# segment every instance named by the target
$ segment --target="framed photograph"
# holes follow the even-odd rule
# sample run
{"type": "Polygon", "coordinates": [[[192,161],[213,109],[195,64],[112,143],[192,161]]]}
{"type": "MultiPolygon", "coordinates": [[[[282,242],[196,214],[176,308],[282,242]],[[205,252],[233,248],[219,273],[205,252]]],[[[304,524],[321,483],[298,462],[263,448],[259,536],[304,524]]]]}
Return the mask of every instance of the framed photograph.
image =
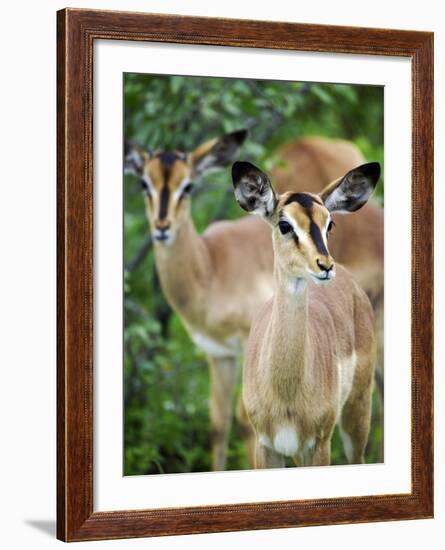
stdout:
{"type": "Polygon", "coordinates": [[[58,11],[58,451],[57,538],[75,541],[425,518],[433,517],[433,33],[71,9],[58,11]]]}

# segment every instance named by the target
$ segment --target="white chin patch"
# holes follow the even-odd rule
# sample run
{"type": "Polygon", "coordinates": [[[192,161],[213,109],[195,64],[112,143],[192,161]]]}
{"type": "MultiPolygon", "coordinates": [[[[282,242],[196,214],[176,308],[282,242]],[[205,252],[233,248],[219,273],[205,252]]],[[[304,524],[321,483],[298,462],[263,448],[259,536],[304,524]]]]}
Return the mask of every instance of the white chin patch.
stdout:
{"type": "Polygon", "coordinates": [[[160,233],[154,232],[152,235],[153,242],[159,245],[165,246],[169,246],[174,243],[175,237],[173,234],[170,234],[164,238],[160,233]]]}
{"type": "Polygon", "coordinates": [[[310,272],[312,280],[319,286],[323,286],[330,283],[336,276],[336,272],[334,271],[330,271],[327,278],[322,278],[310,272]]]}

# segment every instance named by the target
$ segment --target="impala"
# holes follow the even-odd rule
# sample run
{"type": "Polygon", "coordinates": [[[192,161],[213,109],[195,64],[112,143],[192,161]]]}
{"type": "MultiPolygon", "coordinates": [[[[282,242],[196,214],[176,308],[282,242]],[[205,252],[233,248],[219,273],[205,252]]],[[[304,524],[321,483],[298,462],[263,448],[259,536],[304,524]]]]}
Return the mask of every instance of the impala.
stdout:
{"type": "MultiPolygon", "coordinates": [[[[384,280],[384,212],[382,207],[370,201],[355,216],[345,216],[340,213],[332,215],[336,225],[329,242],[329,247],[332,254],[341,264],[347,267],[361,287],[365,290],[371,302],[374,312],[377,351],[376,372],[376,379],[379,396],[379,420],[381,432],[380,451],[380,459],[383,459],[384,407],[384,280]]],[[[274,155],[282,161],[273,169],[272,176],[276,192],[283,193],[289,190],[319,193],[327,184],[353,168],[365,163],[365,159],[355,145],[343,140],[335,140],[318,137],[307,137],[290,142],[279,148],[274,155]]]]}
{"type": "MultiPolygon", "coordinates": [[[[276,193],[267,175],[248,162],[235,162],[232,172],[236,200],[246,211],[260,215],[271,225],[275,260],[274,275],[274,295],[255,316],[248,342],[243,375],[243,398],[246,411],[255,431],[256,441],[255,467],[263,468],[284,466],[286,456],[293,457],[297,465],[330,465],[331,440],[335,425],[339,424],[346,457],[350,463],[362,463],[369,432],[376,351],[373,312],[370,300],[346,269],[335,264],[328,248],[328,237],[334,225],[332,212],[348,213],[360,209],[369,199],[379,178],[380,168],[378,163],[363,164],[331,183],[319,194],[296,192],[276,193]]],[[[248,242],[250,237],[246,235],[240,240],[248,242]]]]}
{"type": "MultiPolygon", "coordinates": [[[[179,316],[195,344],[206,353],[210,369],[211,392],[210,399],[210,417],[212,429],[213,470],[223,470],[226,464],[226,448],[231,424],[233,396],[239,370],[239,357],[249,332],[253,312],[257,304],[266,301],[272,294],[272,272],[273,258],[269,226],[261,220],[246,217],[237,221],[223,221],[212,223],[202,235],[197,234],[191,215],[191,196],[196,180],[205,172],[228,165],[235,159],[248,132],[243,130],[206,142],[189,153],[177,151],[153,153],[134,146],[126,150],[126,171],[138,174],[143,190],[147,213],[154,245],[155,262],[163,291],[169,303],[179,316]]],[[[240,399],[237,414],[251,456],[253,451],[252,431],[240,399]]]]}

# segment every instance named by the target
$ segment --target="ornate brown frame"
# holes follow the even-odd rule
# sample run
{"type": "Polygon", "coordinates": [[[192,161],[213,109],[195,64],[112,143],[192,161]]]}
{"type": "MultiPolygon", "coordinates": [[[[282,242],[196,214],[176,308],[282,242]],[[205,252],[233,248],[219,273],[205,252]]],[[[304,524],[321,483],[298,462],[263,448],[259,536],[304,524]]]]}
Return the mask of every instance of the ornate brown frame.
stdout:
{"type": "Polygon", "coordinates": [[[433,34],[428,32],[340,27],[315,25],[69,9],[57,13],[58,149],[57,165],[58,181],[58,402],[57,537],[65,541],[86,540],[292,527],[299,526],[425,518],[433,516],[433,182],[433,34]],[[146,41],[377,55],[410,57],[412,64],[412,411],[412,493],[403,494],[182,508],[107,512],[93,512],[93,175],[92,152],[93,110],[92,96],[93,70],[93,42],[97,39],[146,41]]]}

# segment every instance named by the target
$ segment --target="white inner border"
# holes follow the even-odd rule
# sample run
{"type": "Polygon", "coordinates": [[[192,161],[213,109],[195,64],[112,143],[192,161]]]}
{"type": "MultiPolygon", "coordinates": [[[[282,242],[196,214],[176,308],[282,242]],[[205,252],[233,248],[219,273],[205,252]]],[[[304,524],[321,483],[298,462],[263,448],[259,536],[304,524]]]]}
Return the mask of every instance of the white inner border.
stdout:
{"type": "Polygon", "coordinates": [[[411,273],[411,64],[409,59],[389,57],[287,52],[272,50],[116,42],[96,40],[94,44],[94,271],[95,282],[94,305],[94,511],[223,504],[363,495],[405,493],[410,491],[411,359],[410,348],[411,300],[410,285],[411,273]],[[122,264],[122,200],[122,81],[124,72],[197,75],[371,84],[385,86],[385,445],[385,464],[312,468],[123,477],[122,264]]]}

